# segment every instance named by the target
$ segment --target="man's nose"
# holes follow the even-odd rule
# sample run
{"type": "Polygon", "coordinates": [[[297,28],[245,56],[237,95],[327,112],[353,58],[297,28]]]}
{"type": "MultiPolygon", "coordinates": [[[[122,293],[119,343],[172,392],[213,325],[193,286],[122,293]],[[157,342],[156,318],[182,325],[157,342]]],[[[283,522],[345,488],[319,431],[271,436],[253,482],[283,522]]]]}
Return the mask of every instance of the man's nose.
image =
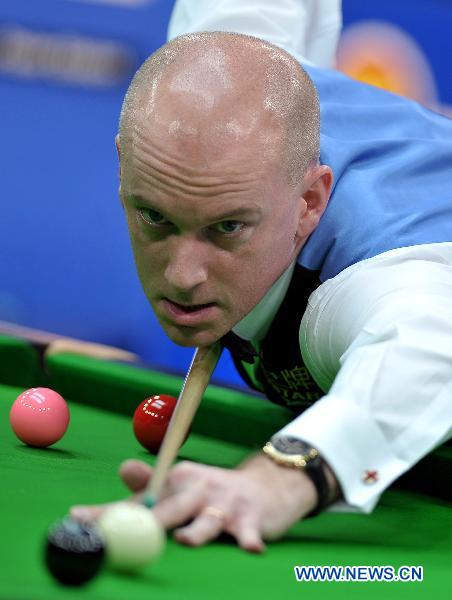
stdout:
{"type": "Polygon", "coordinates": [[[165,272],[165,277],[169,285],[175,290],[182,292],[189,292],[201,284],[207,281],[208,270],[207,267],[207,251],[205,242],[192,238],[185,238],[181,236],[174,239],[170,247],[168,261],[165,272]]]}

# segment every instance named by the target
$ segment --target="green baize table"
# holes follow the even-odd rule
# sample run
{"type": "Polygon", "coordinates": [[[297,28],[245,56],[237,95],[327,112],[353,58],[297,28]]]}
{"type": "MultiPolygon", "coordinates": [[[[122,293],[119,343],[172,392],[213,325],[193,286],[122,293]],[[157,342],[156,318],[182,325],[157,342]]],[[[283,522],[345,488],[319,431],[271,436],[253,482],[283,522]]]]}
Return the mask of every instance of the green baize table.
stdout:
{"type": "MultiPolygon", "coordinates": [[[[281,539],[270,544],[263,555],[247,554],[226,537],[200,548],[185,547],[169,539],[166,551],[159,561],[135,576],[117,574],[106,569],[87,586],[79,589],[60,587],[48,574],[42,559],[44,538],[48,525],[66,514],[72,504],[107,502],[127,497],[127,492],[117,474],[118,465],[125,459],[134,458],[153,463],[155,458],[140,447],[133,434],[131,417],[137,405],[147,396],[161,392],[178,396],[183,377],[144,368],[69,354],[53,355],[44,360],[41,353],[28,341],[9,336],[0,336],[0,505],[1,525],[0,548],[0,600],[67,600],[71,598],[118,600],[290,599],[343,598],[449,598],[452,575],[452,512],[450,508],[450,489],[452,485],[452,448],[447,446],[438,449],[402,480],[402,484],[387,491],[371,515],[329,512],[298,523],[281,539]],[[71,413],[70,427],[62,440],[49,449],[30,448],[20,442],[10,429],[8,415],[11,404],[25,388],[48,385],[66,397],[71,413]],[[358,565],[424,566],[423,582],[297,582],[293,570],[296,565],[358,565]]],[[[259,449],[272,433],[293,417],[287,410],[242,391],[210,385],[206,391],[189,437],[180,451],[179,459],[232,468],[249,454],[259,449]]]]}

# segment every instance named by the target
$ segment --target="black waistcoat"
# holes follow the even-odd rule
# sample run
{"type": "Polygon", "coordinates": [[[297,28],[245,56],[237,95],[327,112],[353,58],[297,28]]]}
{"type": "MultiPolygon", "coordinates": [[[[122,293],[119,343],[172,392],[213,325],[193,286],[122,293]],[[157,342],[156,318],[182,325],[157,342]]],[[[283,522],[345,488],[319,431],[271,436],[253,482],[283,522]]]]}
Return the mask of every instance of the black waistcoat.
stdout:
{"type": "Polygon", "coordinates": [[[319,272],[306,269],[297,264],[285,297],[278,311],[262,344],[255,373],[260,384],[260,388],[256,387],[243,366],[239,351],[232,344],[224,343],[231,353],[235,365],[245,382],[251,387],[265,393],[271,401],[283,405],[297,413],[301,412],[311,405],[324,394],[312,377],[305,365],[300,352],[299,335],[300,322],[306,309],[309,296],[320,285],[319,272]]]}

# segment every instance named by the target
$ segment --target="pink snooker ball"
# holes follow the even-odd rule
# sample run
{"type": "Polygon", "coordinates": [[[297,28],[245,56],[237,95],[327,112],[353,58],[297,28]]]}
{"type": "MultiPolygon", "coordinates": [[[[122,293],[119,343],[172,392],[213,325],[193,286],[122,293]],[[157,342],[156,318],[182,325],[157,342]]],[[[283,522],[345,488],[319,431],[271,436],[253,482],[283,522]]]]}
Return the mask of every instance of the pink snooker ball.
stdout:
{"type": "Polygon", "coordinates": [[[10,413],[10,424],[17,437],[27,445],[37,447],[48,447],[61,439],[67,429],[69,422],[69,409],[63,397],[52,389],[46,388],[32,388],[20,394],[13,404],[10,413]]]}

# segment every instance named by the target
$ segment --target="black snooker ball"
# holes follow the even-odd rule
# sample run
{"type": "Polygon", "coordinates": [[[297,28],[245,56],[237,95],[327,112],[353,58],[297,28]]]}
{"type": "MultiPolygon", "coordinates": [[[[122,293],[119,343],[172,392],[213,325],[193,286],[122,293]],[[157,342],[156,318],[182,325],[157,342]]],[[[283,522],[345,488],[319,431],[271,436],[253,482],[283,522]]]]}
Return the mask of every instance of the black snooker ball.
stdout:
{"type": "Polygon", "coordinates": [[[49,530],[45,548],[45,561],[48,569],[54,578],[63,585],[72,586],[82,586],[97,575],[102,566],[105,556],[105,545],[101,534],[95,527],[69,519],[56,522],[49,530]]]}

